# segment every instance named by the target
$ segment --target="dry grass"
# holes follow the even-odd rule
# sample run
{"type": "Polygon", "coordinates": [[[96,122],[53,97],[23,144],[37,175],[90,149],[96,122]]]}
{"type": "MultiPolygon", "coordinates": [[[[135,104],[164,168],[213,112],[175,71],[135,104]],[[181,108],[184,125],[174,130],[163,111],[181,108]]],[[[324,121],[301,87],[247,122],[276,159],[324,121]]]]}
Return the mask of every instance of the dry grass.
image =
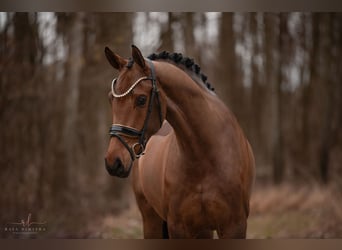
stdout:
{"type": "MultiPolygon", "coordinates": [[[[318,186],[302,187],[296,187],[288,185],[283,185],[278,187],[271,186],[255,187],[252,197],[251,204],[251,213],[248,222],[247,238],[256,238],[260,239],[267,238],[342,238],[342,193],[333,187],[322,188],[318,186]]],[[[128,238],[142,238],[142,226],[141,217],[133,199],[131,207],[120,214],[116,216],[108,215],[101,218],[94,224],[89,225],[89,230],[97,229],[96,237],[117,239],[128,238]]]]}
{"type": "Polygon", "coordinates": [[[109,215],[103,218],[101,227],[103,228],[103,232],[101,236],[102,238],[121,239],[130,239],[143,238],[142,225],[142,220],[137,207],[134,202],[130,208],[122,213],[118,216],[111,216],[109,215]]]}
{"type": "Polygon", "coordinates": [[[296,187],[288,185],[284,185],[277,187],[262,187],[256,188],[253,194],[251,202],[251,214],[249,219],[248,238],[338,238],[342,237],[342,194],[332,187],[323,188],[318,186],[302,187],[296,187]]]}

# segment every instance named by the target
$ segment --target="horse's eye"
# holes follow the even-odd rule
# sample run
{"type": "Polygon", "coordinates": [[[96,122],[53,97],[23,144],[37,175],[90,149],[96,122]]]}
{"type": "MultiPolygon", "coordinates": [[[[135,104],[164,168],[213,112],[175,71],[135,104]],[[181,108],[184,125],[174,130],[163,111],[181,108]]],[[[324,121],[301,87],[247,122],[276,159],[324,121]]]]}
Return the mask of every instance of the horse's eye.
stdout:
{"type": "Polygon", "coordinates": [[[136,106],[143,107],[145,105],[147,98],[145,95],[139,95],[136,99],[136,106]]]}

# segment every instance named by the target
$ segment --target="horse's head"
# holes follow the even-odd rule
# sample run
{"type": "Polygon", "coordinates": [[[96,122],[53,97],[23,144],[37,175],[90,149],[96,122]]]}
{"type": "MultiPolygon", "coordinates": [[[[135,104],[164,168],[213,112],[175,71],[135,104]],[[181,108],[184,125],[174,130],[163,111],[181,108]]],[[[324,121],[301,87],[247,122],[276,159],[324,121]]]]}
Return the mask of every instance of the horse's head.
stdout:
{"type": "Polygon", "coordinates": [[[112,81],[111,91],[109,93],[109,99],[112,109],[112,125],[110,129],[110,134],[111,138],[105,160],[106,168],[110,175],[121,177],[127,177],[135,160],[144,154],[145,147],[147,142],[152,135],[158,131],[162,124],[166,112],[165,96],[158,89],[159,84],[157,80],[152,62],[145,60],[138,48],[132,45],[132,58],[127,60],[112,52],[109,48],[105,47],[105,54],[109,62],[119,73],[118,77],[112,81]]]}

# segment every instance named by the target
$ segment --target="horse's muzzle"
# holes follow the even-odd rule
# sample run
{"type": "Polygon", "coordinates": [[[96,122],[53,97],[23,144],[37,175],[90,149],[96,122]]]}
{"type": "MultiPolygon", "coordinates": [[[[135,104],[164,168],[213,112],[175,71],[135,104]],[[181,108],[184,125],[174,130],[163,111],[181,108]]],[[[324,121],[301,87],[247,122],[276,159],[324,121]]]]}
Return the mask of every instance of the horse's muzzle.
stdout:
{"type": "Polygon", "coordinates": [[[130,167],[128,171],[125,170],[124,166],[119,158],[116,158],[113,164],[113,165],[108,164],[107,159],[105,159],[105,165],[107,170],[110,175],[115,176],[122,178],[124,178],[128,177],[130,172],[130,167]]]}

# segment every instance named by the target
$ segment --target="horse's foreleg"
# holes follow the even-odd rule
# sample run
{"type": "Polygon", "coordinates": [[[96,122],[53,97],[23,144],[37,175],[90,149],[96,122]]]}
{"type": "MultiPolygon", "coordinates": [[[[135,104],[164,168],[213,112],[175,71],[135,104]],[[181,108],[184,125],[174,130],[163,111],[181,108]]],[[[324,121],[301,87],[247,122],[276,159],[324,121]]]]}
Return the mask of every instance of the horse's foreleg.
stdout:
{"type": "Polygon", "coordinates": [[[167,227],[165,224],[167,222],[165,222],[156,214],[154,210],[146,211],[145,209],[143,212],[142,210],[143,226],[144,238],[147,239],[157,239],[168,238],[167,227]]]}
{"type": "Polygon", "coordinates": [[[137,202],[142,216],[143,224],[143,228],[144,238],[147,239],[159,239],[168,238],[167,226],[166,223],[155,211],[147,202],[145,199],[141,197],[141,199],[137,199],[137,202]]]}
{"type": "Polygon", "coordinates": [[[221,225],[217,230],[218,237],[221,239],[245,239],[246,237],[247,226],[247,222],[246,221],[242,221],[233,225],[221,225]]]}
{"type": "Polygon", "coordinates": [[[175,239],[212,239],[213,237],[213,231],[209,229],[201,228],[196,227],[196,228],[186,225],[178,220],[173,220],[168,222],[168,229],[170,238],[175,239]]]}

